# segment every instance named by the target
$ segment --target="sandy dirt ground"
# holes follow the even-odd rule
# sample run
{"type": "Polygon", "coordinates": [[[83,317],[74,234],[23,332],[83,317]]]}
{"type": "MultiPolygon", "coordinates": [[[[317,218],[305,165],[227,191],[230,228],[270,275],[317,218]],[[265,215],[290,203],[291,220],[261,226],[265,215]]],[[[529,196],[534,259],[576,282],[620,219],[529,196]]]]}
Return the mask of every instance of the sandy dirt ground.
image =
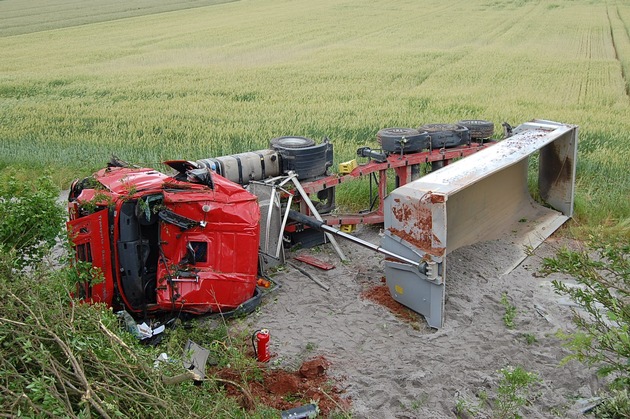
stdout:
{"type": "MultiPolygon", "coordinates": [[[[268,368],[296,368],[306,359],[323,355],[330,363],[328,374],[339,381],[338,386],[345,389],[344,397],[351,401],[351,415],[356,418],[425,418],[492,417],[501,368],[520,366],[539,375],[542,382],[531,386],[530,403],[519,411],[525,418],[582,417],[582,411],[601,386],[593,371],[573,360],[561,366],[561,360],[569,354],[556,332],[573,330],[569,300],[554,293],[550,280],[572,281],[567,277],[556,275],[544,278],[538,273],[542,257],[551,256],[558,247],[571,243],[552,237],[510,273],[502,274],[522,254],[522,250],[502,240],[480,243],[454,251],[449,255],[446,285],[445,326],[438,330],[429,328],[423,318],[410,322],[396,316],[384,306],[361,297],[365,291],[382,284],[384,269],[382,255],[339,238],[340,245],[351,261],[342,264],[330,245],[288,253],[289,261],[307,271],[331,288],[328,292],[290,265],[273,277],[281,286],[268,295],[260,309],[246,320],[249,327],[270,329],[272,358],[268,368]],[[311,255],[337,266],[332,270],[324,271],[290,259],[302,253],[311,255]],[[504,293],[517,310],[513,329],[508,329],[503,319],[505,311],[500,299],[504,293]],[[474,413],[470,416],[458,415],[455,408],[459,405],[474,413]]],[[[357,231],[357,237],[379,244],[378,227],[364,226],[357,231]]]]}
{"type": "MultiPolygon", "coordinates": [[[[253,329],[266,328],[270,329],[272,359],[267,368],[297,370],[308,360],[324,357],[330,364],[327,374],[334,379],[351,406],[348,412],[355,418],[418,418],[493,417],[493,403],[500,378],[498,369],[519,366],[540,376],[541,383],[531,387],[531,403],[519,411],[524,418],[583,417],[582,411],[590,406],[601,385],[594,371],[575,361],[560,364],[569,353],[556,332],[573,330],[571,305],[568,299],[553,292],[551,279],[573,282],[572,278],[556,274],[543,278],[539,272],[542,258],[552,256],[559,247],[573,244],[553,236],[509,274],[502,273],[522,257],[523,249],[502,240],[480,243],[457,250],[447,256],[448,264],[444,327],[438,330],[429,328],[421,316],[413,315],[414,322],[397,316],[384,306],[365,298],[366,292],[384,284],[384,256],[342,239],[337,240],[350,261],[342,263],[330,245],[286,253],[288,261],[306,271],[330,287],[328,292],[290,265],[272,277],[280,286],[264,298],[262,307],[245,319],[245,327],[253,329]],[[335,269],[324,271],[291,259],[299,254],[307,254],[334,265],[335,269]],[[507,328],[503,319],[505,311],[500,299],[505,292],[516,309],[515,328],[507,328]],[[463,415],[455,413],[458,403],[474,414],[463,415]],[[489,402],[482,402],[484,393],[488,395],[489,402]]],[[[376,244],[381,240],[377,226],[361,226],[355,236],[376,244]]],[[[59,202],[65,202],[67,191],[61,191],[59,202]]]]}

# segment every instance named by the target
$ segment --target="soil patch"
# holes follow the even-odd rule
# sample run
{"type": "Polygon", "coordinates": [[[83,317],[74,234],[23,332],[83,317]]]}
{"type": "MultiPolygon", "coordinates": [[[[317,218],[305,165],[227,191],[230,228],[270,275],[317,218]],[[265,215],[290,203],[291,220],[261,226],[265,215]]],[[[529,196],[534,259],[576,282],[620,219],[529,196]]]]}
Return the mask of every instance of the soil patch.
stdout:
{"type": "Polygon", "coordinates": [[[293,372],[281,369],[268,369],[263,364],[259,366],[263,377],[261,381],[244,382],[237,371],[227,368],[219,369],[209,372],[224,380],[231,381],[240,385],[241,389],[229,384],[225,386],[228,395],[237,398],[244,408],[249,408],[251,404],[242,390],[248,391],[251,397],[263,404],[282,411],[312,403],[316,403],[322,416],[326,416],[335,411],[341,410],[346,411],[350,409],[350,401],[341,397],[343,392],[337,384],[337,380],[332,379],[326,374],[330,363],[325,357],[319,356],[313,359],[303,362],[298,371],[293,372]]]}
{"type": "Polygon", "coordinates": [[[369,300],[386,308],[400,319],[410,323],[419,323],[421,319],[420,315],[405,306],[394,300],[389,291],[387,285],[377,285],[361,293],[362,298],[369,300]]]}

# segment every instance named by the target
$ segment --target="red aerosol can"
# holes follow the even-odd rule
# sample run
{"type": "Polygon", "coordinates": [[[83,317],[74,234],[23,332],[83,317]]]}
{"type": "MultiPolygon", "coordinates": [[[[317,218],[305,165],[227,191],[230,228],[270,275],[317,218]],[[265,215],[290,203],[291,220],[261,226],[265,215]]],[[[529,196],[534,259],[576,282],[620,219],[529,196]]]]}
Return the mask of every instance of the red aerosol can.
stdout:
{"type": "Polygon", "coordinates": [[[269,344],[270,340],[270,335],[268,329],[260,329],[255,332],[252,336],[252,343],[254,351],[256,357],[259,362],[268,362],[270,358],[269,344]]]}

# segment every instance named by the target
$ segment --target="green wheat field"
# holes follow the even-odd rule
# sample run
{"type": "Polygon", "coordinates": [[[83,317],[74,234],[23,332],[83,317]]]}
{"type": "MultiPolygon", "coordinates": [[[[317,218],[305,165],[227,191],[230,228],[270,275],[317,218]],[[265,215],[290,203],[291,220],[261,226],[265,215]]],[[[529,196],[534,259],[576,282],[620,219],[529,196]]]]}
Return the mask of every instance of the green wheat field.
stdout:
{"type": "Polygon", "coordinates": [[[461,119],[487,119],[495,122],[497,139],[501,137],[501,121],[515,125],[538,117],[580,126],[576,224],[588,226],[629,224],[630,213],[630,2],[623,0],[245,0],[229,2],[214,0],[0,0],[0,170],[49,171],[61,186],[104,165],[112,154],[136,164],[157,168],[162,160],[203,158],[265,148],[272,137],[292,135],[332,139],[336,163],[354,158],[357,146],[376,146],[375,132],[384,127],[416,127],[428,123],[451,123],[461,119]]]}

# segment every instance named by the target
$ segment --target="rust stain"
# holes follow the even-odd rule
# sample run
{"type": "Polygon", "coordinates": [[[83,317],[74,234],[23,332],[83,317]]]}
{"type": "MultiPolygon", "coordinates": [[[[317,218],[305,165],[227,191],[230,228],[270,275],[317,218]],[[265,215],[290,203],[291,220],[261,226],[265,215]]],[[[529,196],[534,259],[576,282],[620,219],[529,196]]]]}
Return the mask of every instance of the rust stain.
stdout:
{"type": "Polygon", "coordinates": [[[392,212],[394,216],[399,222],[404,223],[408,221],[411,218],[412,214],[411,208],[407,205],[405,204],[401,204],[403,205],[392,207],[392,212]]]}
{"type": "Polygon", "coordinates": [[[445,198],[444,195],[432,194],[431,193],[430,198],[431,203],[437,204],[438,203],[443,203],[445,202],[445,198]]]}
{"type": "Polygon", "coordinates": [[[393,228],[390,227],[389,231],[394,235],[399,237],[415,246],[419,249],[428,254],[436,256],[443,256],[445,252],[445,248],[441,247],[433,247],[430,239],[427,234],[423,234],[418,237],[406,232],[406,231],[393,228]]]}
{"type": "Polygon", "coordinates": [[[431,209],[425,206],[420,202],[403,203],[397,206],[392,206],[392,212],[395,218],[402,224],[410,224],[422,226],[427,225],[431,226],[431,209]]]}
{"type": "MultiPolygon", "coordinates": [[[[426,253],[437,256],[444,256],[445,249],[440,240],[433,234],[432,211],[430,202],[433,195],[425,196],[424,202],[420,201],[403,203],[397,206],[392,207],[392,212],[394,216],[400,223],[401,228],[390,227],[389,231],[393,234],[412,244],[419,249],[426,253]]],[[[440,195],[434,195],[438,198],[445,198],[440,195]]]]}
{"type": "Polygon", "coordinates": [[[552,143],[542,148],[540,155],[540,166],[541,170],[539,188],[541,196],[547,197],[553,186],[564,184],[571,181],[572,177],[572,170],[573,164],[572,159],[567,156],[562,157],[558,144],[552,143]]]}

